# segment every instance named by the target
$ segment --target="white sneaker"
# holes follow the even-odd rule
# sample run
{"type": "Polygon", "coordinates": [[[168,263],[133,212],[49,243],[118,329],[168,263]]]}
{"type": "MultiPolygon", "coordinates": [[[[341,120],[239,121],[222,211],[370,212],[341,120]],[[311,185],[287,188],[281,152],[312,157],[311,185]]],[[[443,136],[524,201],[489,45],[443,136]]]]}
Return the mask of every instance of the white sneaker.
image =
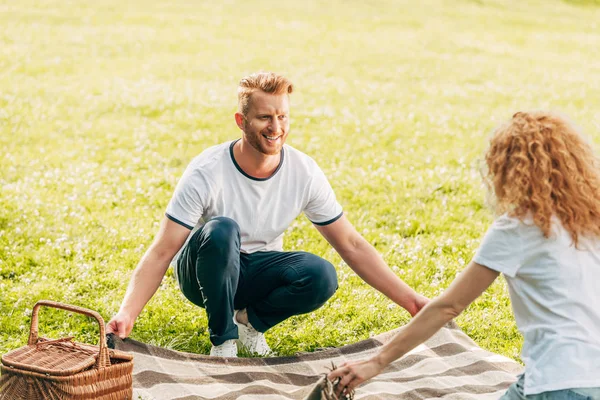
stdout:
{"type": "Polygon", "coordinates": [[[210,352],[210,356],[225,357],[237,357],[237,352],[236,339],[226,340],[223,344],[217,346],[213,345],[210,352]]]}
{"type": "Polygon", "coordinates": [[[249,352],[258,354],[262,356],[270,355],[271,350],[266,341],[263,333],[255,330],[250,323],[246,325],[239,323],[236,319],[237,310],[236,310],[233,317],[233,321],[238,327],[238,346],[246,348],[249,352]]]}

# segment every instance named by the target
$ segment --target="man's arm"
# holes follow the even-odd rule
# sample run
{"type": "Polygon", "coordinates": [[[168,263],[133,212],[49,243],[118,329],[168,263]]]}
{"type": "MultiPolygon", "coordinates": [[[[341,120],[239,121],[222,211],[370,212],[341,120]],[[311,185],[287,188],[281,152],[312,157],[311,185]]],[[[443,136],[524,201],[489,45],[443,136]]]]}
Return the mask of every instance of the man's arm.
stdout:
{"type": "Polygon", "coordinates": [[[336,221],[324,226],[315,225],[317,229],[334,248],[348,265],[367,283],[407,310],[413,317],[429,300],[420,295],[394,274],[374,247],[365,240],[356,230],[344,215],[343,216],[336,221]]]}
{"type": "Polygon", "coordinates": [[[158,288],[167,270],[172,259],[185,242],[190,232],[188,228],[182,226],[163,216],[159,230],[153,242],[140,261],[134,271],[131,278],[124,298],[119,311],[107,325],[107,333],[116,333],[122,338],[128,337],[133,328],[134,322],[137,317],[158,288]]]}

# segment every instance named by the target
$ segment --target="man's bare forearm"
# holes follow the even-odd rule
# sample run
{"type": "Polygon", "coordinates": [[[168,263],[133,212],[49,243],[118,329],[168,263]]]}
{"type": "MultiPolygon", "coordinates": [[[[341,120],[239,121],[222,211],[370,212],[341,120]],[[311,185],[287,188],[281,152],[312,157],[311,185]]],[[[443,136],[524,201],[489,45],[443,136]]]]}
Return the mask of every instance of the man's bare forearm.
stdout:
{"type": "Polygon", "coordinates": [[[344,260],[365,282],[385,295],[397,304],[410,311],[418,294],[409,286],[397,276],[393,272],[388,266],[376,249],[363,238],[359,236],[353,246],[339,253],[344,260]]]}
{"type": "Polygon", "coordinates": [[[171,258],[160,254],[151,247],[142,258],[133,273],[119,312],[125,312],[134,319],[140,314],[143,308],[157,290],[169,266],[171,258]]]}
{"type": "Polygon", "coordinates": [[[107,333],[117,333],[121,338],[125,338],[131,333],[136,319],[146,304],[158,289],[171,260],[184,243],[190,232],[188,229],[164,216],[155,239],[138,264],[133,273],[119,311],[107,324],[107,333]]]}

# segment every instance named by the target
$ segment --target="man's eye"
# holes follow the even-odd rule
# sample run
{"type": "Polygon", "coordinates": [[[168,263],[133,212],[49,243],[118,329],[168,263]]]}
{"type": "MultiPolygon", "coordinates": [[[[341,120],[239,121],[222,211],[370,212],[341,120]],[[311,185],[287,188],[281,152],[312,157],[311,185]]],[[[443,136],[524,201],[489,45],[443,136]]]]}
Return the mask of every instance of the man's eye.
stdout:
{"type": "Polygon", "coordinates": [[[284,120],[288,118],[287,117],[286,115],[280,115],[279,118],[280,120],[284,120]]]}

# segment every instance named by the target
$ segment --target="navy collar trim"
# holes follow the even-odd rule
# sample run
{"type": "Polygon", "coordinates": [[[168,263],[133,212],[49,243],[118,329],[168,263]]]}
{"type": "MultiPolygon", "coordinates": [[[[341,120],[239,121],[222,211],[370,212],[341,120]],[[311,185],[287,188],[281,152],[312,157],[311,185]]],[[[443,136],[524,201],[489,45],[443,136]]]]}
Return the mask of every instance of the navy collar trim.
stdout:
{"type": "Polygon", "coordinates": [[[271,176],[264,178],[260,178],[254,177],[248,174],[244,171],[242,169],[239,165],[235,159],[234,154],[234,145],[241,139],[237,139],[231,143],[229,150],[230,156],[233,163],[236,168],[241,174],[250,179],[256,181],[264,181],[268,180],[272,178],[276,175],[283,165],[284,159],[284,147],[282,147],[280,154],[280,162],[277,168],[271,176]]]}

